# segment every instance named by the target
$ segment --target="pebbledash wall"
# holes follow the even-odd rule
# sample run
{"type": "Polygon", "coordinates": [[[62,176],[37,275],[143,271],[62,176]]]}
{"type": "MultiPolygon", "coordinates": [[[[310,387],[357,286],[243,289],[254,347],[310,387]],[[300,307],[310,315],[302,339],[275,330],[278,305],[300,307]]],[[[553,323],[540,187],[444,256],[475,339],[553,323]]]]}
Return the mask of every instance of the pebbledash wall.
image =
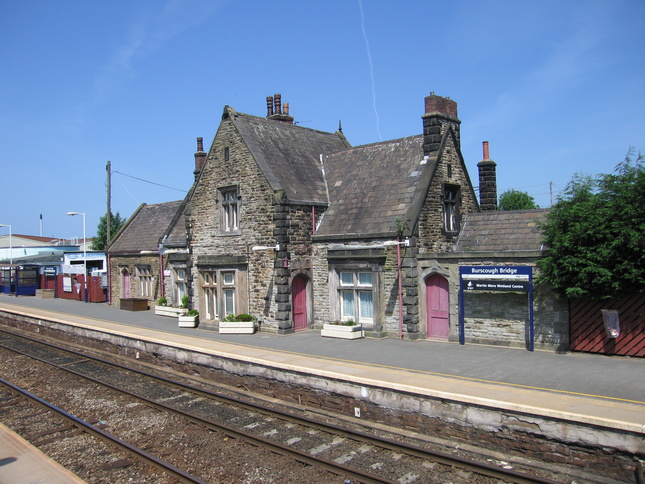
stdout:
{"type": "MultiPolygon", "coordinates": [[[[471,343],[528,348],[529,342],[529,293],[497,292],[476,291],[464,294],[464,339],[466,344],[471,343]]],[[[428,253],[420,257],[418,264],[420,275],[431,272],[441,273],[449,280],[450,314],[450,341],[459,342],[459,295],[460,285],[459,267],[464,266],[528,266],[532,267],[534,281],[537,274],[535,263],[541,253],[537,252],[479,253],[470,255],[463,253],[428,253]]],[[[533,282],[534,335],[534,348],[555,351],[567,351],[569,347],[569,321],[568,300],[558,299],[550,288],[538,285],[533,282]]]]}

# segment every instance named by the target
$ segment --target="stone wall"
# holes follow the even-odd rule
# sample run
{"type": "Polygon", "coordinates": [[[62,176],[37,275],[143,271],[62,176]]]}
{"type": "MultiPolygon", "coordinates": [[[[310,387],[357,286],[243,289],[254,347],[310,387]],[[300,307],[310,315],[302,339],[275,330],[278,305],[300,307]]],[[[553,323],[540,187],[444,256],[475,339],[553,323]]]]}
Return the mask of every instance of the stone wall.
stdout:
{"type": "MultiPolygon", "coordinates": [[[[191,300],[194,307],[200,307],[199,301],[201,290],[197,264],[206,257],[235,258],[237,264],[247,264],[249,297],[242,297],[247,291],[236,293],[236,313],[275,314],[276,308],[272,296],[274,267],[277,255],[273,250],[252,251],[253,246],[275,246],[276,242],[274,230],[274,194],[230,119],[224,119],[219,127],[186,213],[186,223],[192,264],[189,283],[191,300]],[[218,190],[228,187],[237,187],[239,200],[239,231],[227,234],[222,230],[221,209],[218,199],[218,190]]],[[[231,269],[237,268],[232,264],[231,269]]]]}
{"type": "MultiPolygon", "coordinates": [[[[362,424],[373,429],[382,425],[412,433],[449,453],[459,447],[505,461],[547,463],[558,481],[565,475],[573,482],[634,482],[635,467],[645,451],[641,429],[599,424],[575,414],[551,415],[547,412],[525,411],[484,402],[467,402],[449,398],[393,389],[376,381],[371,384],[357,383],[340,375],[322,376],[304,371],[256,364],[176,347],[169,343],[150,342],[43,319],[3,312],[0,316],[6,325],[49,338],[57,339],[129,358],[136,361],[192,375],[227,386],[229,390],[239,389],[276,401],[319,412],[331,412],[335,418],[355,415],[355,409],[359,407],[362,424]]],[[[356,425],[357,419],[347,418],[356,425]]]]}
{"type": "MultiPolygon", "coordinates": [[[[291,310],[291,281],[294,274],[303,274],[312,279],[311,266],[312,246],[311,242],[312,222],[312,206],[291,204],[281,191],[273,191],[230,119],[224,119],[220,125],[188,208],[186,220],[192,263],[191,298],[195,306],[199,305],[199,298],[201,293],[198,264],[207,257],[237,257],[238,264],[244,264],[247,276],[244,301],[240,294],[237,313],[246,312],[262,319],[262,331],[289,332],[293,330],[291,310]],[[239,202],[239,231],[229,234],[224,233],[220,227],[222,222],[217,197],[218,190],[233,186],[238,188],[239,202]],[[279,245],[278,251],[272,249],[252,250],[254,246],[273,247],[279,245]]],[[[317,207],[318,217],[325,207],[317,207]]]]}
{"type": "Polygon", "coordinates": [[[437,163],[436,171],[426,197],[424,205],[419,219],[418,230],[418,244],[420,252],[444,252],[451,251],[458,237],[458,232],[448,232],[444,231],[443,208],[443,193],[445,184],[459,186],[461,203],[459,210],[462,221],[466,213],[478,211],[478,207],[467,172],[451,135],[446,140],[445,150],[437,163]]]}
{"type": "MultiPolygon", "coordinates": [[[[464,310],[465,342],[520,347],[528,347],[529,337],[529,293],[483,292],[485,291],[464,293],[464,310]]],[[[448,254],[434,253],[421,256],[418,264],[419,274],[419,289],[421,301],[419,322],[420,334],[426,333],[427,313],[423,296],[425,278],[434,273],[442,274],[449,282],[450,314],[449,341],[459,341],[460,330],[459,325],[459,267],[477,265],[498,266],[532,266],[534,279],[536,275],[535,262],[540,253],[530,253],[494,254],[484,253],[474,254],[456,253],[448,254]]],[[[567,301],[558,299],[548,287],[533,284],[534,336],[534,348],[558,351],[567,351],[569,346],[568,325],[569,318],[567,301]]]]}
{"type": "Polygon", "coordinates": [[[524,293],[506,293],[472,292],[464,295],[464,319],[465,337],[467,342],[480,343],[508,346],[523,346],[528,344],[529,330],[529,316],[528,295],[524,293]]]}
{"type": "MultiPolygon", "coordinates": [[[[319,328],[323,324],[339,319],[339,303],[336,293],[336,286],[329,281],[333,278],[330,272],[339,266],[348,267],[354,266],[370,267],[374,272],[373,286],[374,320],[374,327],[366,327],[366,335],[373,337],[399,337],[399,304],[397,254],[395,246],[383,247],[383,240],[366,239],[348,241],[344,243],[317,241],[313,244],[311,261],[313,274],[315,314],[315,326],[319,328]],[[342,260],[330,256],[330,251],[343,253],[342,260]],[[371,251],[369,257],[361,255],[371,251]],[[374,249],[379,255],[374,255],[374,249]]],[[[402,246],[403,306],[403,332],[408,333],[407,320],[415,317],[414,310],[417,306],[416,287],[416,272],[414,260],[410,255],[415,249],[402,246]]]]}
{"type": "Polygon", "coordinates": [[[132,255],[118,255],[110,256],[110,303],[119,306],[122,293],[121,274],[123,269],[127,269],[130,275],[130,298],[145,298],[152,302],[156,300],[160,295],[160,272],[159,259],[158,255],[148,255],[134,254],[132,255]],[[150,266],[153,278],[152,285],[152,293],[148,296],[144,296],[140,294],[140,287],[136,267],[139,265],[150,266]]]}

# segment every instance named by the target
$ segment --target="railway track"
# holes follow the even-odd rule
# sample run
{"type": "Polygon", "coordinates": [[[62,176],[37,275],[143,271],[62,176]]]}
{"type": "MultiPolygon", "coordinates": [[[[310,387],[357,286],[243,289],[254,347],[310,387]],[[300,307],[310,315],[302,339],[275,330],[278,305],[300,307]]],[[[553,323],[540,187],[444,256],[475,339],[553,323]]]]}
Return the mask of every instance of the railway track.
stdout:
{"type": "MultiPolygon", "coordinates": [[[[2,407],[20,405],[19,399],[26,400],[43,408],[47,414],[46,430],[41,430],[35,434],[31,434],[31,438],[42,445],[54,439],[69,438],[70,435],[78,435],[83,432],[94,437],[100,442],[106,444],[112,450],[103,453],[112,455],[112,462],[117,464],[106,465],[106,469],[117,467],[130,467],[133,463],[128,459],[134,457],[144,465],[144,469],[135,471],[146,475],[146,481],[151,474],[150,468],[154,467],[168,478],[183,483],[206,484],[205,482],[142,450],[104,431],[100,427],[76,417],[39,397],[1,378],[0,384],[9,389],[15,395],[15,399],[6,395],[2,400],[2,407]],[[127,459],[118,459],[118,450],[128,455],[127,459]],[[59,420],[64,420],[68,425],[60,425],[59,420]]],[[[132,470],[128,470],[129,480],[133,477],[132,470]]],[[[42,413],[30,414],[42,417],[42,413]]],[[[44,418],[41,418],[39,423],[43,423],[44,418]]]]}
{"type": "MultiPolygon", "coordinates": [[[[210,431],[213,445],[229,442],[244,443],[258,449],[268,449],[269,453],[284,456],[285,461],[304,464],[352,482],[377,483],[487,482],[550,483],[555,481],[454,456],[330,423],[280,410],[194,385],[169,379],[146,371],[65,348],[11,332],[0,331],[0,346],[17,354],[22,358],[32,358],[55,369],[85,380],[86,384],[97,388],[98,393],[106,387],[112,391],[127,395],[131,402],[124,406],[137,409],[142,405],[157,412],[173,415],[185,423],[205,430],[203,438],[207,438],[210,431]]],[[[202,478],[199,472],[192,473],[202,478]]]]}

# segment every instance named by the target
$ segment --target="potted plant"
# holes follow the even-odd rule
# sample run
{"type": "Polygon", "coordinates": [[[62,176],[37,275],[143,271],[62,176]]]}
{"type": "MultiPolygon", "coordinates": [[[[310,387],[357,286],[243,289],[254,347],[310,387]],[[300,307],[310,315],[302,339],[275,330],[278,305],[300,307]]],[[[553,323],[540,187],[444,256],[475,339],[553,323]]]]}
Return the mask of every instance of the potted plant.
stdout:
{"type": "Polygon", "coordinates": [[[197,327],[199,314],[197,310],[192,309],[187,311],[186,315],[180,315],[178,318],[178,323],[179,327],[190,328],[197,327]]]}
{"type": "Polygon", "coordinates": [[[176,308],[176,307],[169,306],[166,297],[162,297],[157,300],[155,307],[155,315],[165,316],[172,317],[176,317],[181,315],[185,315],[188,311],[187,307],[176,308]]]}
{"type": "Polygon", "coordinates": [[[326,337],[331,337],[345,339],[358,339],[364,337],[364,332],[361,325],[352,320],[345,321],[336,321],[323,324],[323,328],[321,331],[321,336],[326,337]]]}
{"type": "Polygon", "coordinates": [[[256,318],[248,314],[235,315],[231,314],[219,322],[219,333],[224,334],[253,334],[256,330],[256,318]]]}

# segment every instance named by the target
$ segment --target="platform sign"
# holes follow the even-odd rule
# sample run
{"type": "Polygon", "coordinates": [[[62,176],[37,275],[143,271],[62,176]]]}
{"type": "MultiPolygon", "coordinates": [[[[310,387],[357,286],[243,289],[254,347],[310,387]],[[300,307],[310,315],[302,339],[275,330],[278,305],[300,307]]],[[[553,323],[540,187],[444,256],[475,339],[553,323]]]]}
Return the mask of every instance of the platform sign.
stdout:
{"type": "Polygon", "coordinates": [[[532,274],[532,266],[463,266],[458,269],[460,269],[460,275],[462,279],[473,280],[481,279],[496,280],[515,280],[530,281],[532,274]]]}
{"type": "Polygon", "coordinates": [[[464,281],[464,291],[492,291],[515,292],[528,292],[530,288],[529,281],[506,281],[484,280],[477,280],[464,281]]]}
{"type": "Polygon", "coordinates": [[[529,296],[529,350],[534,351],[534,329],[533,306],[532,275],[532,266],[461,266],[459,270],[460,276],[460,344],[465,344],[464,299],[464,292],[482,291],[505,292],[526,292],[529,296]]]}

